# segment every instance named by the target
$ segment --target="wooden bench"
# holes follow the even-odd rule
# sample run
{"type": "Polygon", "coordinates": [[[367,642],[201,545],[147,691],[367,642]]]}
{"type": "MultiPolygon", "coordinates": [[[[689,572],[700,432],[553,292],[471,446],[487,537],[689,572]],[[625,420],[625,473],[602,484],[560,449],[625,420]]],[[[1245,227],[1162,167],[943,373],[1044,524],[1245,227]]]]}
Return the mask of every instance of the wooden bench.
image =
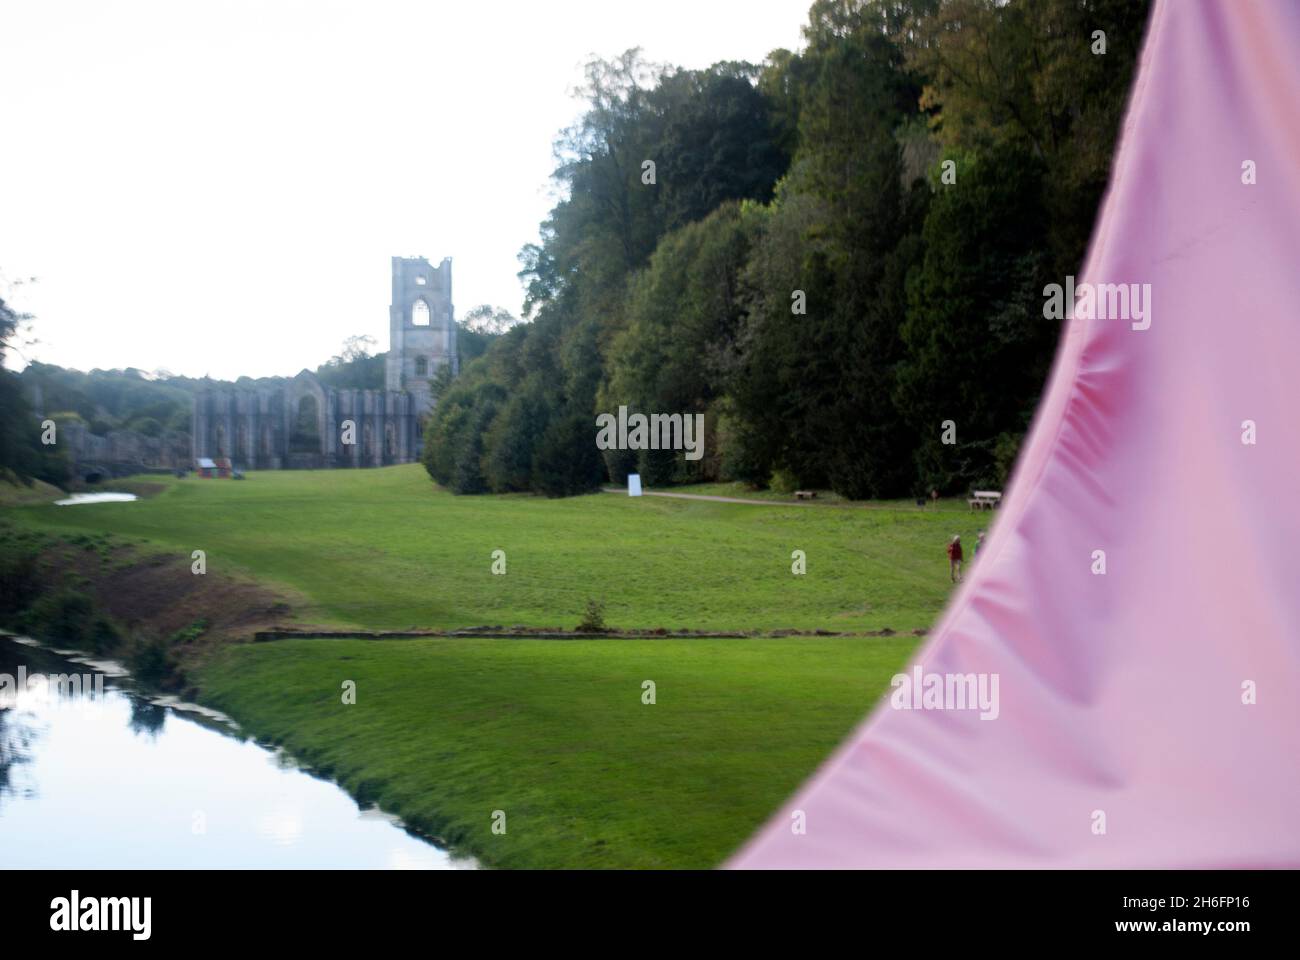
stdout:
{"type": "Polygon", "coordinates": [[[972,497],[968,499],[969,508],[973,511],[977,509],[984,510],[992,510],[999,506],[1002,495],[999,491],[973,491],[972,497]]]}
{"type": "Polygon", "coordinates": [[[816,492],[807,490],[798,490],[794,492],[795,500],[805,500],[814,499],[816,496],[816,492]]]}

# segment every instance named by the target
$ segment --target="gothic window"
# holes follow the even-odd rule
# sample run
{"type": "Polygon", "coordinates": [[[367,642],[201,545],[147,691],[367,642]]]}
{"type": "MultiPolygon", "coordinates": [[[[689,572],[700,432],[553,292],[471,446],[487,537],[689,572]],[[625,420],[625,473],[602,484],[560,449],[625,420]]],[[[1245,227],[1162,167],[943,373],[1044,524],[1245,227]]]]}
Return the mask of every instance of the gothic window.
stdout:
{"type": "Polygon", "coordinates": [[[424,357],[418,357],[415,362],[415,376],[424,377],[428,375],[428,360],[424,357]]]}
{"type": "Polygon", "coordinates": [[[322,451],[319,429],[319,408],[315,397],[309,394],[299,400],[290,440],[290,451],[295,452],[309,452],[318,453],[322,451]]]}
{"type": "Polygon", "coordinates": [[[417,299],[412,306],[411,321],[413,326],[429,326],[430,322],[430,310],[428,304],[422,299],[417,299]]]}

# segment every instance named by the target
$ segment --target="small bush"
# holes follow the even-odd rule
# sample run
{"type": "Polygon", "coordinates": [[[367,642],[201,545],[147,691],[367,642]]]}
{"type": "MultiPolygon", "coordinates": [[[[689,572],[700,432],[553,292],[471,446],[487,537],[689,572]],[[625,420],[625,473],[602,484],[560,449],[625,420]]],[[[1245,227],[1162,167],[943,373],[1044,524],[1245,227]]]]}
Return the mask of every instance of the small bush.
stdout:
{"type": "Polygon", "coordinates": [[[772,473],[769,483],[770,488],[774,491],[783,494],[793,494],[799,487],[798,478],[788,470],[778,469],[772,473]]]}
{"type": "Polygon", "coordinates": [[[589,598],[583,619],[576,628],[578,632],[598,633],[604,632],[608,629],[604,619],[604,603],[589,598]]]}
{"type": "Polygon", "coordinates": [[[122,636],[114,624],[105,616],[96,614],[91,623],[89,633],[89,645],[91,650],[98,655],[110,654],[116,652],[122,644],[122,636]]]}
{"type": "Polygon", "coordinates": [[[122,646],[122,635],[112,621],[106,616],[96,611],[92,599],[87,595],[72,588],[63,588],[42,595],[14,621],[19,629],[41,640],[60,645],[73,647],[100,655],[114,654],[122,646]]]}
{"type": "Polygon", "coordinates": [[[171,641],[172,645],[181,644],[188,644],[199,638],[207,629],[208,623],[206,619],[199,619],[190,624],[189,626],[178,631],[172,636],[171,641]]]}
{"type": "Polygon", "coordinates": [[[170,650],[170,641],[159,637],[146,640],[142,640],[137,644],[128,660],[128,664],[133,676],[141,681],[158,686],[164,686],[176,676],[176,665],[170,650]]]}
{"type": "Polygon", "coordinates": [[[22,617],[22,625],[25,630],[40,639],[61,644],[79,647],[85,646],[90,634],[90,627],[94,615],[93,604],[89,597],[75,590],[65,588],[45,594],[37,599],[22,617]]]}

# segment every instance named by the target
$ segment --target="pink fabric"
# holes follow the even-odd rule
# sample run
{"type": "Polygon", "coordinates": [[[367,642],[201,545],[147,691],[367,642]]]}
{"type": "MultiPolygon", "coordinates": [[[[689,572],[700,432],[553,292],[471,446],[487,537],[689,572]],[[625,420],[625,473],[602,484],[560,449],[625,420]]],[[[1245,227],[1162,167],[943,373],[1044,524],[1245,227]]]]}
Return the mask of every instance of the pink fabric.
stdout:
{"type": "Polygon", "coordinates": [[[977,711],[892,710],[888,698],[728,866],[743,868],[1080,868],[1300,867],[1300,3],[1283,0],[1160,0],[1153,11],[1112,177],[1081,281],[1152,284],[1151,326],[1137,331],[1123,319],[1069,321],[1051,380],[996,525],[934,632],[913,661],[927,672],[999,674],[1000,716],[984,721],[977,711]],[[1241,183],[1245,160],[1256,162],[1257,184],[1241,183]],[[1244,682],[1257,684],[1257,704],[1242,704],[1244,682]],[[1094,550],[1106,551],[1106,574],[1093,574],[1094,550]],[[1242,443],[1245,420],[1256,421],[1257,443],[1242,443]],[[1094,811],[1105,811],[1105,834],[1094,833],[1094,811]],[[796,833],[795,811],[806,817],[806,833],[796,833]]]}

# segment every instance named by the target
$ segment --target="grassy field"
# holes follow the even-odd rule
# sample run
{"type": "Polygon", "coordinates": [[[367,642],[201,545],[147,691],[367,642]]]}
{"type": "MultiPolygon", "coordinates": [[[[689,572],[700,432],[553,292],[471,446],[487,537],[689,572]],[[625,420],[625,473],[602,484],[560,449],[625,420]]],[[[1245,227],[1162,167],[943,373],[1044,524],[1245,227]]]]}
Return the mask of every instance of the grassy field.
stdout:
{"type": "Polygon", "coordinates": [[[768,816],[846,733],[903,664],[915,640],[910,638],[775,638],[739,640],[296,640],[228,648],[201,677],[207,700],[334,777],[351,790],[496,867],[710,867],[721,861],[768,816]],[[356,681],[356,705],[341,703],[344,680],[356,681]],[[495,810],[506,812],[506,834],[490,832],[495,810]],[[645,680],[655,682],[655,704],[641,703],[645,680]]]}
{"type": "MultiPolygon", "coordinates": [[[[915,636],[563,640],[534,639],[296,640],[220,647],[195,670],[201,697],[231,713],[249,732],[285,746],[353,791],[496,867],[706,867],[720,862],[774,810],[878,699],[916,644],[915,636]],[[344,680],[357,682],[356,705],[340,702],[344,680]],[[507,813],[506,835],[490,832],[495,810],[507,813]],[[645,680],[656,683],[656,704],[641,703],[645,680]]],[[[260,473],[243,482],[151,479],[148,500],[100,505],[5,507],[0,517],[61,540],[112,537],[187,557],[194,548],[207,551],[209,572],[230,572],[287,590],[302,621],[348,627],[386,628],[512,625],[574,627],[588,598],[603,601],[611,627],[728,630],[908,631],[931,626],[950,591],[944,545],[955,531],[968,543],[988,520],[945,504],[923,511],[909,504],[789,506],[732,504],[600,494],[557,501],[522,496],[457,498],[434,488],[418,465],[369,471],[260,473]],[[500,548],[508,556],[505,576],[491,574],[491,553],[500,548]],[[791,551],[807,554],[807,575],[791,575],[791,551]]]]}
{"type": "Polygon", "coordinates": [[[150,540],[187,556],[196,548],[207,552],[208,570],[248,573],[264,582],[285,584],[310,599],[304,616],[314,623],[376,628],[455,627],[482,625],[575,626],[590,598],[606,603],[606,620],[612,627],[721,630],[800,629],[909,631],[930,626],[950,590],[944,546],[954,532],[969,544],[988,518],[950,510],[927,512],[910,505],[888,508],[756,506],[597,494],[558,501],[525,496],[457,497],[434,489],[418,465],[379,470],[259,473],[242,482],[165,479],[161,494],[132,504],[25,507],[10,511],[24,523],[55,532],[107,533],[150,540]],[[791,553],[798,548],[807,555],[807,574],[791,574],[791,553]],[[505,550],[507,575],[491,574],[491,554],[505,550]]]}

